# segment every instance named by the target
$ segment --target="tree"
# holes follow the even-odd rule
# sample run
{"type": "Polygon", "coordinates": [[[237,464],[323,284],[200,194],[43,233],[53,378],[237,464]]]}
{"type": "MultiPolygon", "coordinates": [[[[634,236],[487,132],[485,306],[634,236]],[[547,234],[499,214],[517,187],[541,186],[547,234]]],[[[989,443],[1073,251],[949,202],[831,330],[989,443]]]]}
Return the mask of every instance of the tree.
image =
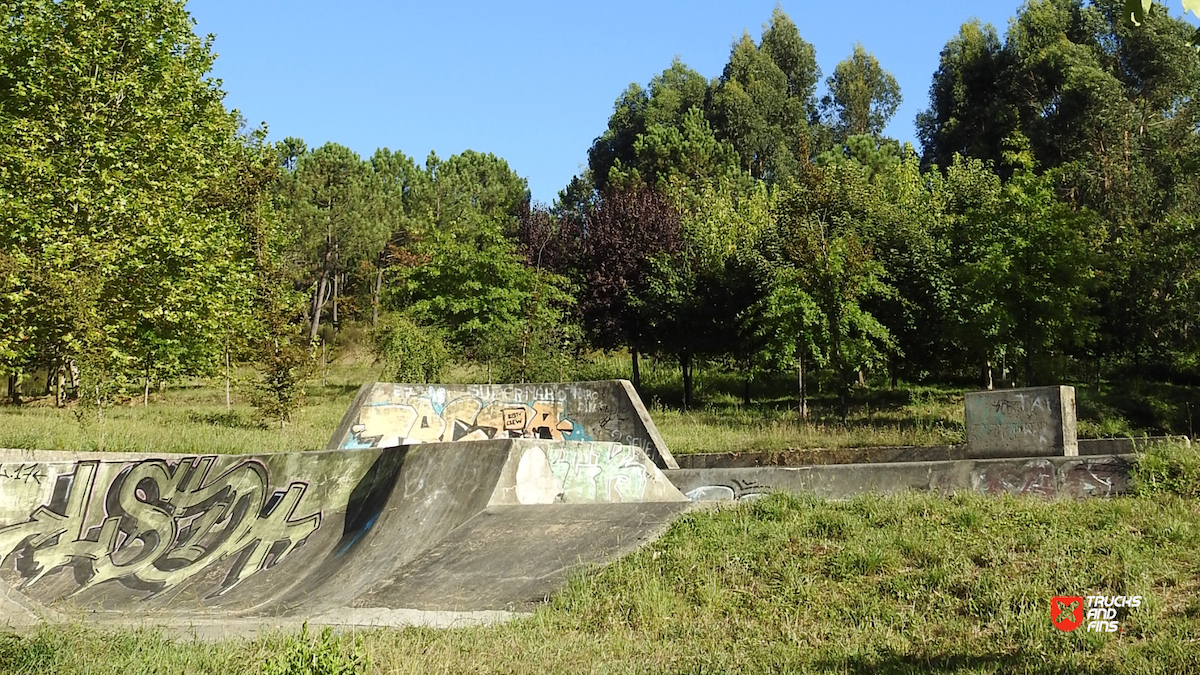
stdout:
{"type": "Polygon", "coordinates": [[[823,345],[824,361],[833,367],[836,375],[843,420],[848,415],[851,372],[878,364],[891,343],[890,334],[862,305],[870,295],[887,291],[881,280],[882,270],[873,258],[863,232],[871,215],[870,192],[863,169],[851,163],[840,163],[824,168],[812,167],[803,174],[804,182],[789,184],[778,197],[778,225],[784,253],[796,271],[796,277],[820,313],[821,331],[829,341],[823,345]]]}
{"type": "Polygon", "coordinates": [[[578,292],[578,313],[593,344],[605,349],[628,347],[631,351],[635,384],[641,384],[637,360],[639,351],[654,351],[656,343],[643,302],[654,259],[661,255],[670,255],[682,250],[679,213],[664,196],[646,187],[638,187],[606,192],[584,222],[566,221],[559,235],[574,242],[575,251],[571,268],[578,292]]]}
{"type": "Polygon", "coordinates": [[[954,154],[999,161],[998,151],[1002,140],[1011,130],[1015,115],[1006,106],[1002,92],[1001,74],[1008,65],[994,26],[973,20],[962,25],[957,36],[949,41],[941,52],[939,68],[934,75],[930,90],[930,108],[917,116],[917,134],[925,151],[923,163],[949,167],[954,154]]]}
{"type": "Polygon", "coordinates": [[[283,186],[287,219],[300,234],[299,243],[308,267],[307,280],[312,290],[309,314],[310,340],[318,337],[325,307],[331,306],[332,323],[336,329],[339,322],[339,303],[345,292],[347,272],[355,269],[361,260],[370,264],[377,260],[393,229],[383,217],[382,185],[374,180],[370,166],[351,150],[333,142],[297,157],[295,171],[288,174],[283,186]]]}
{"type": "Polygon", "coordinates": [[[1069,354],[1088,345],[1094,336],[1095,322],[1092,312],[1097,256],[1104,236],[1093,214],[1059,201],[1054,194],[1052,174],[1036,175],[1028,148],[1016,137],[1010,141],[1007,159],[1013,168],[1012,178],[1001,185],[996,196],[967,211],[955,231],[955,247],[966,328],[973,333],[968,343],[983,345],[985,384],[991,385],[990,363],[1002,353],[1023,357],[1025,383],[1040,384],[1053,372],[1048,356],[1069,354]]]}
{"type": "Polygon", "coordinates": [[[902,99],[899,86],[893,75],[881,67],[877,59],[860,44],[856,44],[850,57],[840,62],[826,82],[829,92],[821,101],[827,123],[835,130],[835,138],[843,139],[850,135],[863,134],[879,136],[899,106],[902,99]]]}
{"type": "Polygon", "coordinates": [[[605,132],[595,140],[588,153],[588,169],[597,192],[606,192],[611,185],[610,173],[615,166],[624,173],[641,168],[635,145],[653,126],[662,129],[681,129],[684,118],[690,110],[706,110],[710,87],[706,79],[676,58],[668,68],[652,79],[647,90],[633,82],[616,101],[605,132]]]}
{"type": "Polygon", "coordinates": [[[237,117],[224,109],[219,83],[207,76],[213,61],[211,42],[198,39],[182,2],[171,0],[41,1],[0,4],[0,145],[0,244],[2,276],[0,357],[6,370],[42,364],[61,374],[54,389],[61,401],[63,378],[87,355],[86,370],[131,379],[167,378],[212,370],[223,352],[224,321],[248,289],[249,250],[239,230],[239,215],[222,194],[222,185],[237,169],[241,148],[237,117]]]}
{"type": "Polygon", "coordinates": [[[769,53],[755,44],[748,32],[732,47],[730,59],[713,90],[712,115],[719,138],[730,143],[739,155],[742,170],[759,179],[782,181],[795,174],[800,162],[807,159],[810,144],[807,114],[809,101],[806,74],[817,73],[815,61],[795,62],[812,54],[796,33],[793,37],[793,48],[784,54],[785,35],[795,30],[782,24],[766,28],[771,40],[792,72],[786,74],[769,53]]]}

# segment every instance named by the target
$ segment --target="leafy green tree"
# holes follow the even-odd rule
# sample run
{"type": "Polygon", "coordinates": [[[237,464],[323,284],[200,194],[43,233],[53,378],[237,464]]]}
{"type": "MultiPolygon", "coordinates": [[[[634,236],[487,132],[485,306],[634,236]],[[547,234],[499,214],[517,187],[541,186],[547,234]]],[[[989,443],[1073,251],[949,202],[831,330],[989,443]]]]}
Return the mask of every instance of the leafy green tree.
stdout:
{"type": "Polygon", "coordinates": [[[333,327],[338,328],[340,303],[346,292],[347,272],[356,268],[360,262],[375,263],[393,231],[383,214],[382,185],[373,178],[371,166],[349,149],[334,143],[329,143],[313,151],[302,154],[295,161],[295,171],[287,174],[283,186],[286,218],[300,234],[299,243],[308,269],[306,280],[313,288],[309,312],[310,340],[318,336],[326,307],[330,307],[333,327]]]}
{"type": "Polygon", "coordinates": [[[822,105],[828,123],[834,130],[836,138],[865,134],[879,137],[890,118],[894,115],[902,100],[899,84],[892,75],[881,67],[877,59],[860,44],[856,44],[850,57],[838,63],[833,73],[826,81],[829,92],[822,100],[822,105]]]}
{"type": "Polygon", "coordinates": [[[396,382],[438,382],[450,359],[450,354],[439,331],[434,328],[423,326],[400,314],[388,314],[372,332],[372,344],[377,360],[383,364],[383,379],[396,382]]]}
{"type": "Polygon", "coordinates": [[[681,127],[658,124],[652,125],[634,144],[635,164],[627,170],[620,162],[610,169],[609,182],[615,187],[632,188],[644,184],[664,192],[702,185],[718,178],[737,178],[739,171],[737,155],[729,143],[718,141],[711,126],[699,108],[691,108],[685,115],[681,127]]]}
{"type": "MultiPolygon", "coordinates": [[[[595,140],[588,153],[588,170],[598,193],[606,192],[613,184],[609,174],[615,166],[626,179],[630,172],[641,168],[636,147],[639,140],[653,128],[659,128],[659,134],[668,129],[682,130],[685,116],[692,110],[706,110],[710,86],[705,78],[676,59],[669,67],[651,80],[648,90],[633,82],[616,101],[605,132],[595,140]]],[[[649,178],[651,185],[655,182],[654,178],[649,178]]]]}
{"type": "Polygon", "coordinates": [[[848,414],[850,387],[854,371],[880,365],[892,341],[887,329],[862,306],[868,297],[888,290],[882,281],[882,269],[872,256],[864,231],[871,216],[871,192],[864,169],[852,163],[838,163],[825,168],[812,167],[803,174],[804,181],[787,185],[778,198],[778,225],[784,253],[794,267],[801,286],[820,312],[821,332],[829,341],[822,346],[826,362],[833,368],[836,376],[843,419],[848,414]]]}
{"type": "Polygon", "coordinates": [[[1011,131],[1017,115],[1004,101],[1002,73],[1007,69],[1006,56],[994,26],[982,24],[976,19],[963,24],[958,34],[948,42],[941,52],[939,68],[934,75],[930,91],[930,108],[917,116],[917,134],[925,150],[924,159],[925,165],[935,164],[942,167],[949,167],[955,154],[982,159],[1001,160],[998,151],[1004,138],[1011,131]]]}
{"type": "Polygon", "coordinates": [[[1038,385],[1055,373],[1049,357],[1069,354],[1087,346],[1094,336],[1093,294],[1096,277],[1096,258],[1104,236],[1094,214],[1057,200],[1051,175],[1036,175],[1029,151],[1016,140],[1010,142],[1009,163],[1014,166],[1012,178],[1001,186],[996,198],[968,211],[954,232],[966,326],[974,334],[970,341],[984,347],[985,384],[991,385],[990,364],[1000,353],[1023,357],[1025,383],[1038,385]]]}
{"type": "Polygon", "coordinates": [[[0,250],[6,272],[0,292],[1,354],[6,369],[27,368],[39,363],[65,374],[88,354],[90,371],[119,374],[130,379],[165,378],[209,371],[221,360],[225,319],[247,290],[248,246],[240,237],[239,216],[221,196],[220,186],[236,168],[241,144],[236,116],[224,109],[218,83],[207,76],[213,61],[210,42],[198,39],[182,2],[167,0],[44,1],[0,4],[0,138],[0,250]]]}
{"type": "MultiPolygon", "coordinates": [[[[712,116],[720,138],[729,142],[738,153],[742,170],[759,179],[781,181],[795,174],[800,162],[807,159],[810,143],[807,120],[809,101],[807,95],[811,90],[804,79],[806,73],[816,73],[815,59],[811,64],[791,63],[790,59],[784,59],[793,72],[786,74],[769,53],[755,43],[747,32],[733,47],[730,58],[712,93],[712,116]]],[[[774,45],[782,44],[787,26],[781,25],[767,28],[774,45]]],[[[790,55],[799,59],[812,54],[810,45],[808,51],[797,46],[790,55]]],[[[794,38],[799,46],[805,44],[796,33],[794,38]]]]}

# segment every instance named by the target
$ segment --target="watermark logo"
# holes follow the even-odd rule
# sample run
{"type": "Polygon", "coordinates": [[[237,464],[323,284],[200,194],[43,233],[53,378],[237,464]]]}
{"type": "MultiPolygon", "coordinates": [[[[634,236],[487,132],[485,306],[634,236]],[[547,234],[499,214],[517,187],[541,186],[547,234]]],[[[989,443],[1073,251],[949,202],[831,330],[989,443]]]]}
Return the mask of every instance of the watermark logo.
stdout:
{"type": "Polygon", "coordinates": [[[1082,596],[1056,596],[1051,599],[1051,620],[1055,628],[1061,631],[1072,631],[1076,629],[1084,622],[1084,600],[1082,596]]]}
{"type": "Polygon", "coordinates": [[[1056,596],[1051,599],[1051,621],[1056,629],[1067,632],[1076,630],[1086,622],[1085,632],[1107,632],[1112,633],[1121,631],[1118,609],[1127,610],[1140,607],[1143,596],[1097,596],[1056,596]]]}

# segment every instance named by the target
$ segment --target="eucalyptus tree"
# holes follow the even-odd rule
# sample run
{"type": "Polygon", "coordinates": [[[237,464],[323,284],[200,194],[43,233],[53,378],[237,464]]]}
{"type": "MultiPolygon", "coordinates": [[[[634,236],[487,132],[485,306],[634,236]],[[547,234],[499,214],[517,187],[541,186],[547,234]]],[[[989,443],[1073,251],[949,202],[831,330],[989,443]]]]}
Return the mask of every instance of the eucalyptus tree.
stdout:
{"type": "Polygon", "coordinates": [[[808,160],[812,144],[808,120],[815,109],[814,88],[820,72],[816,64],[814,47],[801,38],[795,24],[777,7],[757,46],[747,32],[733,45],[729,60],[713,89],[711,114],[719,139],[730,142],[740,158],[742,170],[759,179],[780,182],[796,174],[800,165],[808,160]]]}
{"type": "Polygon", "coordinates": [[[902,100],[899,84],[891,73],[883,69],[875,56],[869,52],[860,44],[856,44],[850,57],[838,63],[833,73],[826,81],[829,92],[822,100],[821,106],[826,118],[826,122],[834,131],[835,139],[840,140],[852,135],[866,135],[879,136],[888,122],[895,113],[902,100]]]}

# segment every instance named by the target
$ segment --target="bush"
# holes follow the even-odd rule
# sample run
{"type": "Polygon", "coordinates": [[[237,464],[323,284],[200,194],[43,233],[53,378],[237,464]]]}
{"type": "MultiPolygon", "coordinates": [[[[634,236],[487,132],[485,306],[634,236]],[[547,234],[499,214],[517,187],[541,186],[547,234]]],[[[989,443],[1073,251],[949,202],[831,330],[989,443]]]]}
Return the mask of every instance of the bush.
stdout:
{"type": "Polygon", "coordinates": [[[1179,442],[1158,443],[1151,445],[1139,457],[1131,473],[1133,493],[1140,496],[1171,494],[1192,498],[1200,498],[1200,453],[1194,445],[1185,441],[1179,442]]]}
{"type": "Polygon", "coordinates": [[[435,328],[421,325],[402,315],[392,314],[382,318],[372,334],[373,350],[377,359],[384,364],[383,379],[398,382],[430,383],[439,381],[450,359],[450,355],[440,332],[435,328]]]}

